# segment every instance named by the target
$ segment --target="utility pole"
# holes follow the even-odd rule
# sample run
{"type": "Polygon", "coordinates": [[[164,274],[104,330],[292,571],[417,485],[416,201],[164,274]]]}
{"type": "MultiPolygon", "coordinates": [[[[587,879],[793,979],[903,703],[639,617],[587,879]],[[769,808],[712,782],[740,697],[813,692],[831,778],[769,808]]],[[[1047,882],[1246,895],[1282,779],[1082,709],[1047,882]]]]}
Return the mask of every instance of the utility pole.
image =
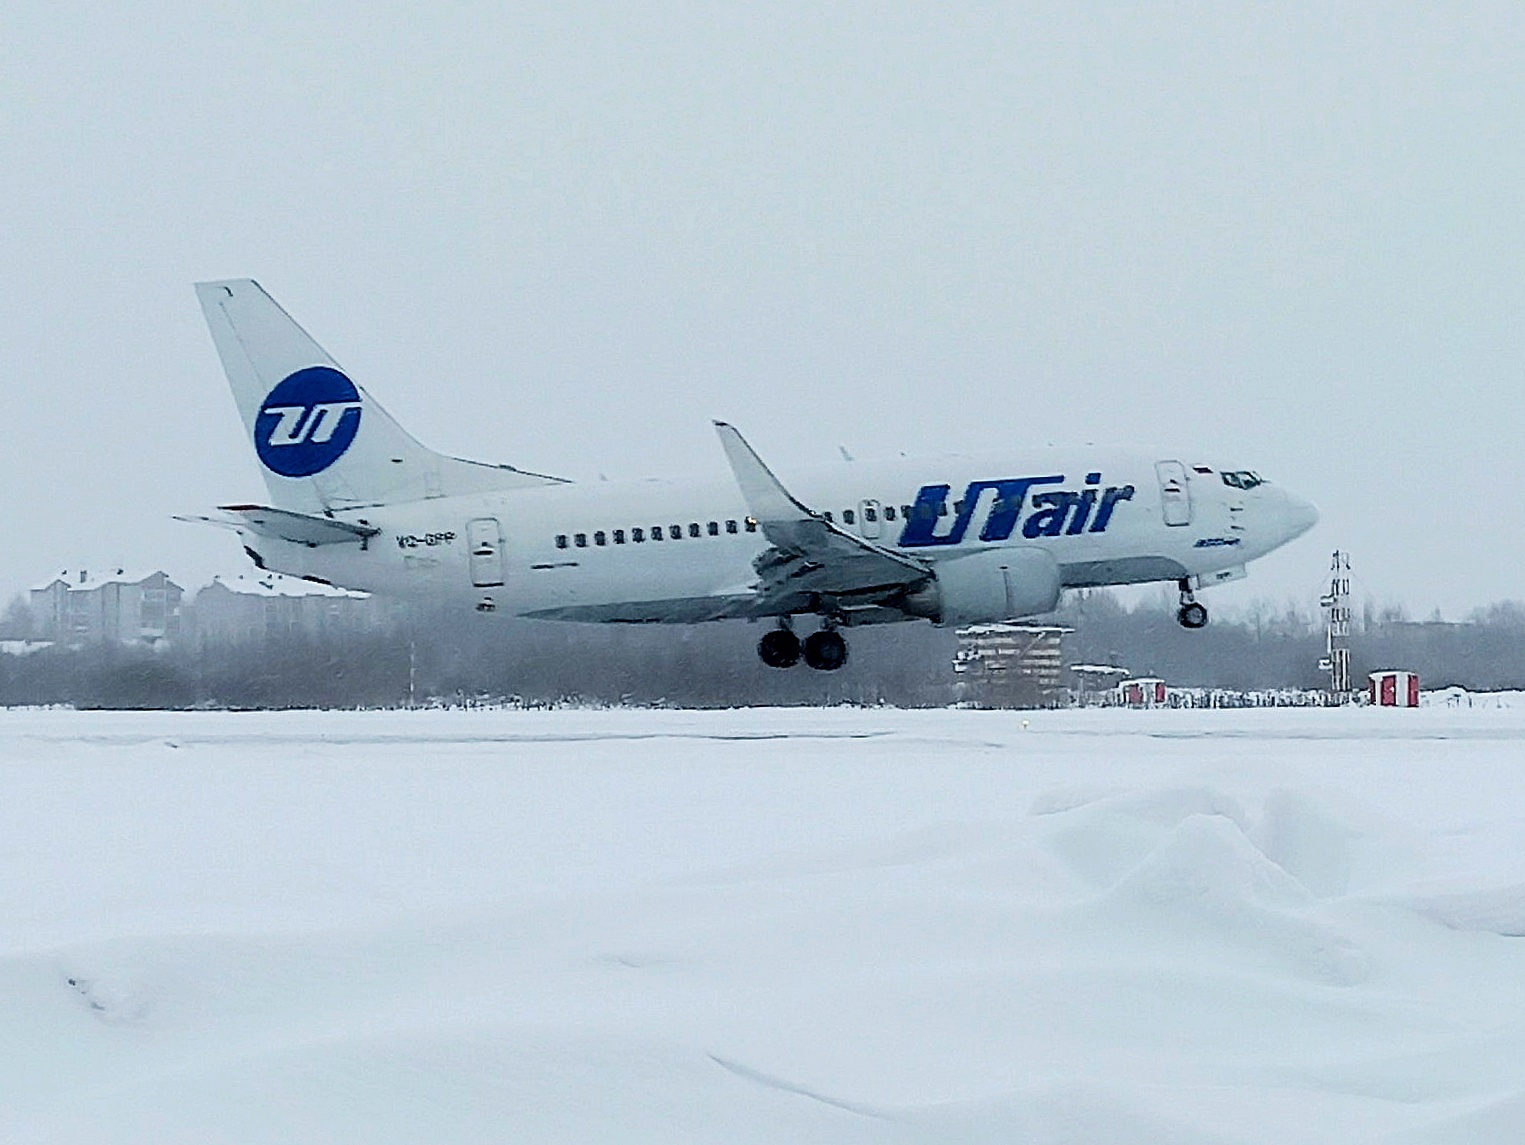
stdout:
{"type": "Polygon", "coordinates": [[[1334,703],[1344,703],[1351,694],[1349,641],[1351,616],[1350,599],[1350,558],[1348,553],[1336,550],[1331,556],[1329,591],[1319,601],[1326,614],[1326,654],[1318,666],[1329,673],[1328,691],[1334,703]]]}

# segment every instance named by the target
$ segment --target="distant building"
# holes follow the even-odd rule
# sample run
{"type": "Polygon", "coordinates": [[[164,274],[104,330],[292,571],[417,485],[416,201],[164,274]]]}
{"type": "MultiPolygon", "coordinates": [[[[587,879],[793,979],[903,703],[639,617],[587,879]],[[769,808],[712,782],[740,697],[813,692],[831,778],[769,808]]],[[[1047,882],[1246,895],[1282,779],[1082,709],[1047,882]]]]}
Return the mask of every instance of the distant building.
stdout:
{"type": "Polygon", "coordinates": [[[255,640],[319,636],[370,631],[388,624],[392,617],[393,607],[367,594],[277,575],[219,577],[196,593],[192,608],[197,639],[204,644],[224,644],[255,640]]]}
{"type": "Polygon", "coordinates": [[[1104,705],[1116,701],[1115,683],[1132,675],[1128,669],[1112,665],[1074,664],[1068,668],[1076,684],[1075,697],[1080,706],[1104,705]]]}
{"type": "Polygon", "coordinates": [[[53,646],[53,641],[29,640],[0,640],[0,653],[15,656],[25,656],[53,646]]]}
{"type": "Polygon", "coordinates": [[[1124,706],[1135,708],[1152,708],[1166,706],[1169,702],[1169,693],[1165,680],[1155,677],[1139,677],[1121,681],[1117,686],[1118,702],[1124,706]]]}
{"type": "Polygon", "coordinates": [[[1397,670],[1383,670],[1369,674],[1369,702],[1378,706],[1401,707],[1418,707],[1420,700],[1420,677],[1416,672],[1397,670]]]}
{"type": "Polygon", "coordinates": [[[32,589],[28,596],[38,638],[73,645],[93,643],[153,644],[177,638],[181,631],[183,590],[163,572],[130,573],[118,568],[107,576],[93,575],[84,569],[72,574],[66,571],[46,584],[32,589]]]}
{"type": "Polygon", "coordinates": [[[958,631],[959,643],[953,666],[959,677],[959,693],[964,702],[990,708],[1032,708],[1054,706],[1061,702],[1062,637],[1073,630],[1059,626],[1004,623],[969,626],[958,631]]]}

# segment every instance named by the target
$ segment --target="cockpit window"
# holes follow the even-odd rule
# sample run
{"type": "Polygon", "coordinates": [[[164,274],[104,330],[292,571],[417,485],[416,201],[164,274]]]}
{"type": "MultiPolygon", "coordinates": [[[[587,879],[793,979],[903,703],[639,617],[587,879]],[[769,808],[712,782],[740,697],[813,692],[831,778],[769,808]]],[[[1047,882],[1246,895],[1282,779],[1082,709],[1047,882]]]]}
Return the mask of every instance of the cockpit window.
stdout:
{"type": "Polygon", "coordinates": [[[1236,488],[1247,490],[1252,489],[1265,483],[1264,479],[1252,471],[1222,471],[1221,476],[1223,481],[1226,485],[1236,488]]]}

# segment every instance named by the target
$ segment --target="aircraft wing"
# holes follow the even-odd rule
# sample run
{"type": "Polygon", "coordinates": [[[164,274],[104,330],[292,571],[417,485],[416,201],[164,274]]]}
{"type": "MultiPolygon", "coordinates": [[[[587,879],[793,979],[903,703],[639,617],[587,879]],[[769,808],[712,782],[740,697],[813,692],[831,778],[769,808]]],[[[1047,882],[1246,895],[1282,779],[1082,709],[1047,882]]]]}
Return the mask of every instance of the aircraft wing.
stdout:
{"type": "Polygon", "coordinates": [[[714,423],[747,506],[771,546],[753,562],[760,579],[756,590],[763,604],[782,611],[808,608],[812,597],[871,605],[925,581],[932,573],[924,562],[902,555],[847,532],[792,497],[734,427],[718,420],[714,423]]]}
{"type": "Polygon", "coordinates": [[[249,505],[220,506],[220,515],[181,516],[177,519],[198,523],[204,523],[251,532],[256,535],[303,544],[313,547],[324,544],[364,542],[381,532],[375,527],[269,507],[249,505]]]}

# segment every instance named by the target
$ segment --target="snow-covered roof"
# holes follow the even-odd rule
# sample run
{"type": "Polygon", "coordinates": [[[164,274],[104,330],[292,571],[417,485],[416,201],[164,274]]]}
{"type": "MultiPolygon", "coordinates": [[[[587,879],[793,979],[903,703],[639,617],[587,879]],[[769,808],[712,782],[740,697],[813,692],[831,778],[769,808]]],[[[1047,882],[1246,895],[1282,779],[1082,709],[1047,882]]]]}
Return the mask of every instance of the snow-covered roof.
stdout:
{"type": "Polygon", "coordinates": [[[212,583],[237,594],[273,598],[323,597],[341,599],[368,599],[369,594],[278,574],[264,574],[257,576],[239,574],[232,576],[214,576],[212,583]]]}
{"type": "Polygon", "coordinates": [[[44,640],[0,640],[0,652],[12,655],[26,655],[52,646],[53,642],[44,640]]]}
{"type": "Polygon", "coordinates": [[[959,637],[970,637],[1015,634],[1048,635],[1072,633],[1075,629],[1058,625],[1044,625],[1013,622],[976,624],[961,627],[957,630],[959,637]]]}
{"type": "Polygon", "coordinates": [[[171,585],[181,587],[160,570],[150,570],[110,568],[104,571],[78,570],[63,570],[54,578],[33,586],[34,591],[46,590],[61,581],[70,590],[87,591],[98,589],[109,584],[137,585],[157,575],[164,575],[171,585]]]}

